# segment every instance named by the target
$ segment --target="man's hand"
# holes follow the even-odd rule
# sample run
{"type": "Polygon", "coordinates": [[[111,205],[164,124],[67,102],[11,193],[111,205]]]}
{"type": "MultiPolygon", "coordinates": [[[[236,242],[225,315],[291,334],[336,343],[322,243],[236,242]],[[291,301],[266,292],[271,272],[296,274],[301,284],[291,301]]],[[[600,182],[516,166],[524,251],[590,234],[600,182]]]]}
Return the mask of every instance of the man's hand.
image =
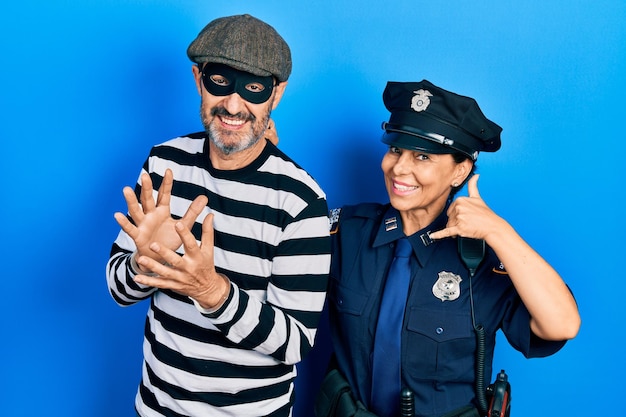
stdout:
{"type": "Polygon", "coordinates": [[[229,293],[230,283],[225,276],[216,272],[214,265],[214,239],[213,214],[208,214],[203,222],[201,242],[199,246],[190,230],[181,222],[175,223],[175,229],[182,242],[185,254],[182,256],[155,241],[150,244],[150,249],[165,261],[165,265],[147,256],[138,257],[137,261],[139,265],[159,275],[157,276],[138,275],[135,280],[140,283],[149,286],[172,290],[180,294],[188,296],[194,299],[204,308],[213,309],[221,305],[229,293]]]}
{"type": "MultiPolygon", "coordinates": [[[[121,227],[133,240],[137,248],[137,257],[146,256],[162,262],[161,256],[149,248],[152,242],[158,242],[162,246],[174,250],[178,249],[182,242],[175,228],[176,220],[172,218],[170,210],[171,193],[173,182],[173,172],[168,168],[164,175],[162,183],[158,191],[156,204],[153,197],[153,186],[150,176],[144,172],[141,177],[141,186],[140,205],[132,188],[127,186],[122,190],[128,206],[128,211],[135,224],[131,223],[125,215],[119,212],[114,214],[115,219],[121,227]]],[[[207,196],[197,196],[184,215],[179,221],[188,228],[191,228],[196,219],[208,202],[207,196]]]]}

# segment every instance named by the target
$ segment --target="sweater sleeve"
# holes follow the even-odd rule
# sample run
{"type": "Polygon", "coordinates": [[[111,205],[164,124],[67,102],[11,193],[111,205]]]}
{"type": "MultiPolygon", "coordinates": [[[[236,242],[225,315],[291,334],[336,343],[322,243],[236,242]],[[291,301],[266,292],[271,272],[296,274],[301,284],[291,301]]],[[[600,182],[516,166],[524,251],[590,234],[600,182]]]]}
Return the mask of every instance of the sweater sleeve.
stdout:
{"type": "Polygon", "coordinates": [[[321,198],[311,204],[285,228],[283,239],[272,262],[272,273],[267,290],[266,300],[259,300],[233,283],[234,290],[224,306],[217,313],[205,315],[225,334],[227,338],[242,348],[251,349],[269,355],[286,364],[294,364],[303,359],[313,346],[321,314],[325,301],[330,263],[330,240],[326,201],[321,198]]]}

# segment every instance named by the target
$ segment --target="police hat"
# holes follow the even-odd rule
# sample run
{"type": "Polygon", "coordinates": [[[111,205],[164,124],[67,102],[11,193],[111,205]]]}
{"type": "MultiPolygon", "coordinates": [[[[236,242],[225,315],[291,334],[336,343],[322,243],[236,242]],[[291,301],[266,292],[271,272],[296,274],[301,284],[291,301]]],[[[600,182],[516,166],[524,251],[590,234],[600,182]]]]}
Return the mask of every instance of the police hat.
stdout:
{"type": "Polygon", "coordinates": [[[386,107],[391,113],[389,121],[383,123],[384,134],[382,139],[383,143],[406,149],[422,151],[427,153],[438,154],[453,153],[459,151],[476,161],[479,151],[496,152],[501,146],[500,135],[502,128],[485,117],[474,99],[456,94],[438,87],[426,80],[419,82],[388,82],[383,94],[383,100],[386,107]]]}

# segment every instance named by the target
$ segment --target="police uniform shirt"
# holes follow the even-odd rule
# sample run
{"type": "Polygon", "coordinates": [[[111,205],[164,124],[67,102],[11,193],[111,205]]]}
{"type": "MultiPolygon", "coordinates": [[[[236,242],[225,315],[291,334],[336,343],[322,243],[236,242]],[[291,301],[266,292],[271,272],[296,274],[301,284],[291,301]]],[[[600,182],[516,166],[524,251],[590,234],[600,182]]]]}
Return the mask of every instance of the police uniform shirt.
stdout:
{"type": "MultiPolygon", "coordinates": [[[[473,402],[475,396],[474,389],[476,339],[471,317],[469,293],[469,273],[458,254],[456,237],[431,242],[425,232],[443,229],[448,221],[445,210],[431,225],[409,237],[414,255],[411,260],[411,280],[402,330],[402,382],[414,392],[416,413],[420,416],[436,417],[473,402]]],[[[362,204],[342,208],[333,225],[333,251],[331,272],[329,313],[334,352],[338,368],[347,379],[356,398],[368,406],[371,387],[371,357],[378,313],[385,280],[394,252],[394,242],[403,236],[400,214],[388,204],[362,204]]],[[[501,328],[510,344],[527,357],[543,357],[557,352],[565,343],[544,341],[533,335],[530,329],[530,318],[507,274],[492,250],[487,247],[487,255],[472,279],[476,323],[484,326],[486,333],[485,377],[490,380],[496,331],[501,328]]]]}

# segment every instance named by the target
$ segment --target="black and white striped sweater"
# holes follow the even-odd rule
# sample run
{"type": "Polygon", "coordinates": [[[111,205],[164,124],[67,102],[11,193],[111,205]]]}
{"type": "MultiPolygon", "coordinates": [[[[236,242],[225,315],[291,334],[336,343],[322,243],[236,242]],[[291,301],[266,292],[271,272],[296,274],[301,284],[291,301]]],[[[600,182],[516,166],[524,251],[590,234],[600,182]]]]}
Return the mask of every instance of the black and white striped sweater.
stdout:
{"type": "Polygon", "coordinates": [[[170,168],[174,174],[171,204],[172,217],[181,217],[195,197],[202,194],[208,196],[208,204],[191,230],[200,242],[202,221],[209,212],[214,214],[216,269],[232,280],[231,293],[223,308],[213,314],[202,314],[189,298],[170,291],[147,288],[134,282],[129,259],[135,248],[134,242],[122,230],[114,242],[107,268],[109,291],[118,305],[126,306],[151,297],[145,328],[143,377],[136,399],[137,412],[146,416],[289,416],[293,403],[295,366],[312,347],[326,293],[330,258],[328,211],[324,193],[310,175],[269,142],[256,161],[244,168],[231,171],[214,170],[208,158],[208,140],[203,132],[170,140],[153,148],[142,170],[151,175],[156,195],[166,169],[170,168]]]}

